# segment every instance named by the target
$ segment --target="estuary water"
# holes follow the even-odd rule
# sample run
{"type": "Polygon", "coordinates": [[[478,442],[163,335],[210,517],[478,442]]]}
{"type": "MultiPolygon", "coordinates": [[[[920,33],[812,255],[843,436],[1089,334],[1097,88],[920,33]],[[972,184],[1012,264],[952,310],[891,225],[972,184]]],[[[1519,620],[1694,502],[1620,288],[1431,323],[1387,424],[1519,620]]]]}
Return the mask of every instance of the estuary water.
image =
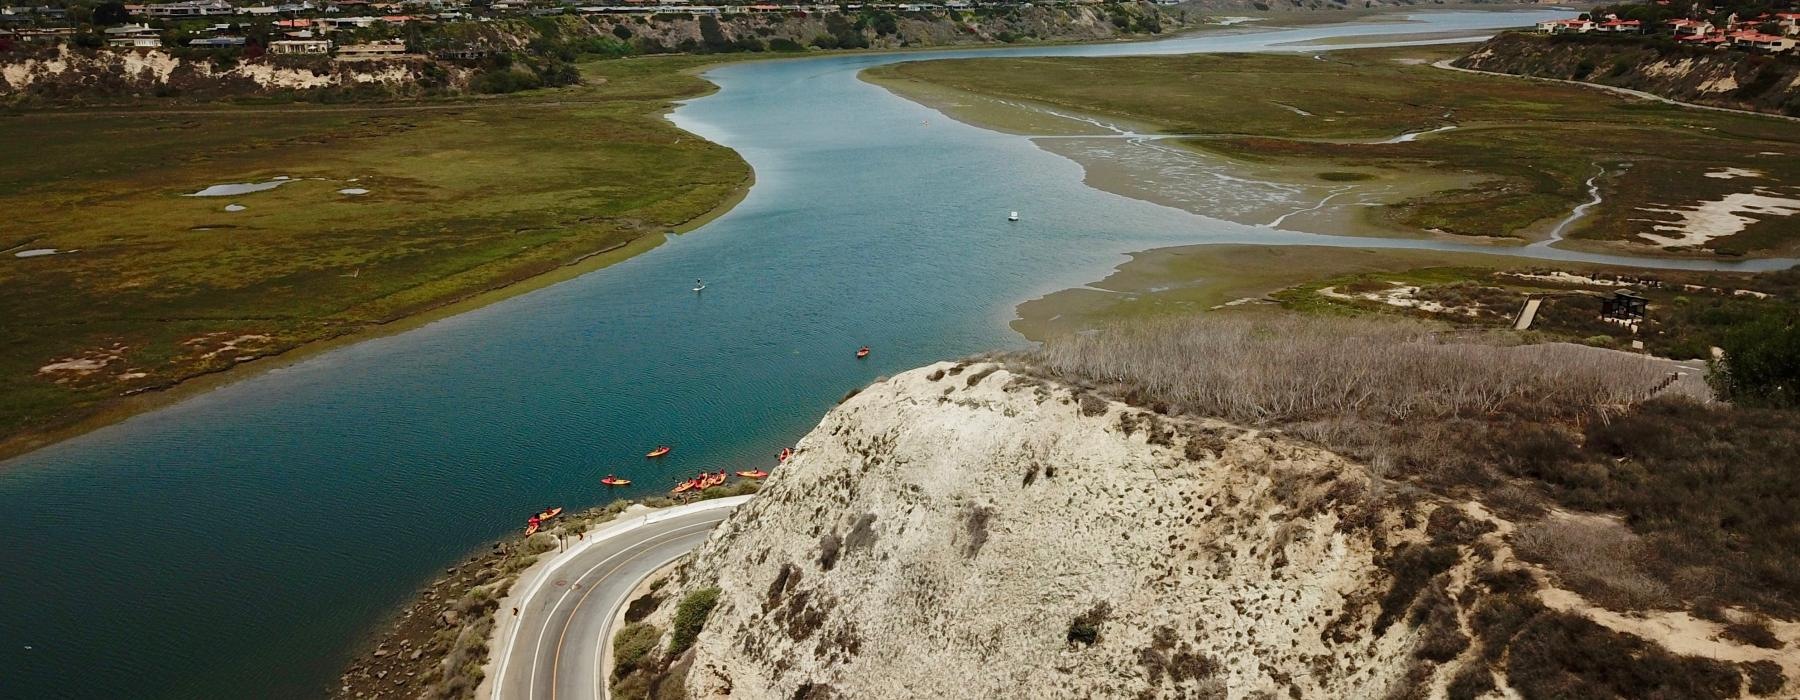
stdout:
{"type": "MultiPolygon", "coordinates": [[[[1087,188],[1077,165],[1024,139],[966,126],[856,79],[857,70],[880,63],[979,55],[1098,55],[1294,49],[1274,44],[1328,37],[1525,26],[1557,12],[1447,12],[1278,31],[1232,30],[1146,43],[844,56],[732,64],[708,73],[722,90],[684,105],[671,116],[681,127],[736,149],[756,168],[757,185],[731,213],[644,255],[581,277],[401,334],[348,346],[18,458],[0,467],[0,694],[8,698],[302,698],[325,694],[356,643],[426,581],[472,549],[518,528],[529,513],[550,503],[575,508],[663,491],[677,474],[765,467],[849,390],[925,362],[1023,343],[1006,326],[1018,301],[1100,278],[1129,251],[1200,241],[1451,247],[1427,242],[1329,238],[1221,222],[1087,188]],[[635,491],[606,491],[597,480],[608,471],[636,480],[635,491]],[[672,456],[651,464],[641,454],[662,442],[676,447],[672,456]],[[865,343],[875,352],[860,362],[852,352],[865,343]]],[[[1531,249],[1535,256],[1598,259],[1550,249],[1531,249]]]]}

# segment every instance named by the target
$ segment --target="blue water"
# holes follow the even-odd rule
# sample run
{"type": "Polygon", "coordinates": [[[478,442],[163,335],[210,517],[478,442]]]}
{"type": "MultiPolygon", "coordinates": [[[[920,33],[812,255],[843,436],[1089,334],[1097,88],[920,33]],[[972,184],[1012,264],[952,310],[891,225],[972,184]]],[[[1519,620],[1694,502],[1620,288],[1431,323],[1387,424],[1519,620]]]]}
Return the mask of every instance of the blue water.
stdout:
{"type": "MultiPolygon", "coordinates": [[[[662,491],[677,473],[768,466],[776,450],[802,436],[845,391],[925,362],[1023,342],[1005,327],[1018,301],[1100,278],[1129,251],[1194,241],[1369,244],[1223,223],[1085,188],[1079,167],[1022,139],[962,125],[854,78],[862,66],[975,53],[863,55],[734,64],[708,74],[722,89],[675,112],[679,125],[738,150],[757,170],[757,186],[728,216],[625,263],[412,331],[332,351],[0,465],[0,696],[108,698],[315,697],[330,687],[354,644],[424,582],[473,548],[515,529],[526,514],[548,503],[577,507],[662,491]],[[637,491],[607,492],[596,481],[609,471],[637,480],[637,491]],[[676,446],[673,456],[651,464],[640,455],[659,442],[676,446]],[[862,343],[875,348],[867,361],[851,357],[862,343]],[[688,290],[697,277],[710,285],[700,296],[688,290]]],[[[1246,32],[1133,44],[1019,49],[980,53],[1083,55],[1241,50],[1321,36],[1527,25],[1554,12],[1426,14],[1406,24],[1371,22],[1268,33],[1246,32]]],[[[1532,254],[1594,258],[1536,249],[1532,254]]]]}

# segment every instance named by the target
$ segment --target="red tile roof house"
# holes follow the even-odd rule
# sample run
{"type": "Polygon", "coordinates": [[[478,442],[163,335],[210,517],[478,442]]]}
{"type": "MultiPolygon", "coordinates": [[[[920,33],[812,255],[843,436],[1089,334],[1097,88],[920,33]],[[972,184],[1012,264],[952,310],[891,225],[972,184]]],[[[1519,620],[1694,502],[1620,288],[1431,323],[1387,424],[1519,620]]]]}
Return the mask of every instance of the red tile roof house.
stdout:
{"type": "Polygon", "coordinates": [[[1536,27],[1538,31],[1551,34],[1572,32],[1577,33],[1585,33],[1594,30],[1597,25],[1590,20],[1582,19],[1566,19],[1564,20],[1550,20],[1537,23],[1536,27]]]}
{"type": "Polygon", "coordinates": [[[1713,33],[1714,27],[1710,22],[1702,20],[1684,19],[1678,19],[1667,22],[1673,35],[1678,39],[1703,37],[1713,33]]]}
{"type": "Polygon", "coordinates": [[[1787,52],[1794,49],[1796,42],[1794,37],[1766,34],[1753,30],[1735,32],[1729,36],[1733,46],[1746,47],[1773,53],[1787,52]]]}
{"type": "Polygon", "coordinates": [[[1642,22],[1639,20],[1621,20],[1614,17],[1607,20],[1598,25],[1597,31],[1608,33],[1642,33],[1642,22]]]}
{"type": "Polygon", "coordinates": [[[1782,34],[1790,36],[1800,35],[1800,13],[1775,13],[1774,18],[1782,30],[1782,34]]]}

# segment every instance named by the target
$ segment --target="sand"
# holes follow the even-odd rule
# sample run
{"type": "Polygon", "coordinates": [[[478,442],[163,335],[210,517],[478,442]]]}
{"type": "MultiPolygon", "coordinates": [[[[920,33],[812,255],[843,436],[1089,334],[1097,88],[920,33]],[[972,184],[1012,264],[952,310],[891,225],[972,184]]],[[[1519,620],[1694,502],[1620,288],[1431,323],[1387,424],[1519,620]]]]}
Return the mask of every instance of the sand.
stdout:
{"type": "Polygon", "coordinates": [[[1642,233],[1640,237],[1655,244],[1667,247],[1690,247],[1701,246],[1715,239],[1740,233],[1748,226],[1758,221],[1758,217],[1789,216],[1800,213],[1800,198],[1783,197],[1768,189],[1760,188],[1754,191],[1729,194],[1718,200],[1702,202],[1692,209],[1664,208],[1645,208],[1641,211],[1676,215],[1677,221],[1671,224],[1656,224],[1653,229],[1674,234],[1642,233]]]}

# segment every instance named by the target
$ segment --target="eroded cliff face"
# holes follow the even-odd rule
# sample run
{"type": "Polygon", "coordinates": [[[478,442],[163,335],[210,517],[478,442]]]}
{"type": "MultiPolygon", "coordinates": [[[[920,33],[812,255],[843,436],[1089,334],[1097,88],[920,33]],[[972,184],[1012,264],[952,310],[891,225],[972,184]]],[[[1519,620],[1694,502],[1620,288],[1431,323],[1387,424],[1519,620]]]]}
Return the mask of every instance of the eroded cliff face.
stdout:
{"type": "MultiPolygon", "coordinates": [[[[1752,685],[1743,660],[1684,657],[1582,618],[1578,597],[1555,610],[1541,603],[1541,575],[1513,561],[1504,539],[1510,526],[1477,505],[1434,498],[1372,478],[1368,468],[1286,437],[1213,422],[1174,419],[1022,375],[993,363],[941,363],[874,384],[830,413],[751,503],[739,509],[676,575],[676,587],[648,621],[666,628],[682,592],[717,586],[720,600],[693,648],[674,665],[694,698],[1421,697],[1541,696],[1625,686],[1594,686],[1556,649],[1570,644],[1612,651],[1606,673],[1665,685],[1679,697],[1730,697],[1752,685]]],[[[1759,665],[1765,679],[1785,663],[1759,665]]]]}
{"type": "Polygon", "coordinates": [[[455,87],[466,84],[471,70],[424,60],[399,60],[360,62],[335,62],[323,56],[268,57],[221,65],[205,60],[184,59],[164,50],[89,50],[58,46],[30,55],[0,60],[0,98],[31,97],[55,101],[74,101],[169,95],[208,97],[258,95],[331,89],[370,89],[375,95],[398,96],[420,93],[431,85],[455,87]]]}
{"type": "Polygon", "coordinates": [[[1582,81],[1646,92],[1671,99],[1714,106],[1800,116],[1800,62],[1743,51],[1703,49],[1587,36],[1546,36],[1514,32],[1496,36],[1453,64],[1459,67],[1535,77],[1582,81]]]}

